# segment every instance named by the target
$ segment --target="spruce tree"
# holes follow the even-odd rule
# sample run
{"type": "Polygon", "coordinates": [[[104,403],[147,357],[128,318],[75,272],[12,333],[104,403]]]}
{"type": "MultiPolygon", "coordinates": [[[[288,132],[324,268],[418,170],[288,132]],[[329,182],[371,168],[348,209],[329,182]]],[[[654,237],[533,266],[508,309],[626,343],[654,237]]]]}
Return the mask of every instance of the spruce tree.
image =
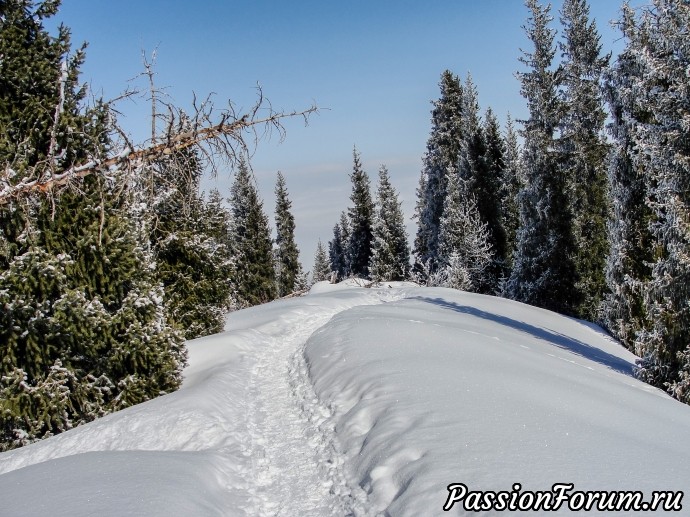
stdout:
{"type": "Polygon", "coordinates": [[[275,190],[276,198],[276,207],[275,211],[276,229],[277,260],[276,269],[277,295],[281,297],[293,293],[296,289],[296,282],[303,272],[299,260],[299,250],[295,242],[295,221],[291,211],[291,201],[289,200],[287,188],[282,173],[278,172],[277,181],[275,190]]]}
{"type": "Polygon", "coordinates": [[[513,265],[513,257],[515,253],[517,244],[517,234],[520,222],[519,194],[523,187],[520,156],[520,150],[518,145],[517,136],[510,114],[507,119],[504,143],[502,183],[500,189],[500,195],[502,210],[502,223],[506,236],[506,278],[510,277],[513,265]]]}
{"type": "Polygon", "coordinates": [[[343,273],[342,279],[351,275],[351,257],[350,248],[352,228],[347,210],[343,210],[340,215],[339,226],[343,253],[342,257],[343,273]]]}
{"type": "Polygon", "coordinates": [[[328,243],[330,263],[332,271],[336,273],[336,277],[341,280],[348,277],[350,273],[349,262],[349,235],[350,237],[349,223],[346,212],[342,212],[339,222],[333,227],[333,239],[328,243]]]}
{"type": "Polygon", "coordinates": [[[272,242],[269,224],[247,163],[241,159],[237,169],[235,179],[231,188],[230,205],[232,216],[232,235],[236,273],[234,279],[237,301],[240,307],[247,307],[271,301],[276,298],[275,279],[275,271],[273,265],[272,242]]]}
{"type": "Polygon", "coordinates": [[[561,118],[558,144],[560,173],[573,185],[569,190],[574,198],[573,205],[573,231],[576,245],[575,266],[577,277],[575,288],[578,293],[578,302],[573,308],[574,315],[589,320],[597,320],[606,285],[604,270],[609,245],[606,230],[609,208],[606,169],[609,149],[603,132],[606,117],[600,90],[600,81],[608,60],[607,56],[602,57],[600,38],[595,23],[589,19],[589,7],[586,0],[565,0],[561,13],[564,41],[559,44],[563,58],[560,71],[563,112],[561,118]]]}
{"type": "Polygon", "coordinates": [[[626,6],[622,27],[628,41],[625,66],[618,67],[616,87],[622,90],[624,102],[618,106],[624,110],[625,134],[630,140],[628,159],[634,171],[643,176],[646,189],[646,205],[651,211],[651,277],[639,279],[642,293],[643,312],[646,322],[636,335],[636,351],[643,356],[637,375],[657,386],[667,388],[673,396],[690,404],[690,346],[687,339],[690,334],[690,308],[688,290],[690,282],[690,145],[687,138],[690,90],[687,74],[690,69],[690,43],[686,34],[690,23],[690,4],[679,0],[655,0],[653,10],[646,10],[638,17],[626,6]]]}
{"type": "Polygon", "coordinates": [[[379,171],[379,180],[377,194],[378,208],[374,222],[372,252],[370,267],[371,279],[378,281],[387,281],[406,280],[410,273],[410,256],[401,203],[398,198],[398,194],[390,182],[388,171],[386,167],[382,165],[379,171]]]}
{"type": "Polygon", "coordinates": [[[153,179],[155,194],[151,200],[154,221],[151,225],[151,243],[156,257],[156,276],[164,286],[165,302],[171,318],[187,339],[191,339],[222,331],[225,321],[225,316],[231,304],[231,291],[232,261],[227,241],[228,215],[216,190],[206,203],[199,191],[202,172],[200,162],[195,154],[189,151],[183,151],[155,164],[150,174],[153,179]]]}
{"type": "Polygon", "coordinates": [[[350,198],[353,204],[348,210],[350,232],[348,245],[349,267],[350,273],[356,277],[369,278],[369,264],[372,252],[372,235],[374,207],[370,191],[370,181],[367,173],[363,170],[359,153],[354,149],[353,154],[353,170],[350,176],[352,184],[352,192],[350,198]]]}
{"type": "MultiPolygon", "coordinates": [[[[181,338],[168,324],[161,290],[153,276],[153,263],[145,226],[133,198],[137,194],[123,186],[123,175],[113,171],[108,178],[94,175],[75,182],[72,189],[48,198],[36,195],[13,201],[0,209],[0,380],[0,449],[15,447],[65,430],[109,412],[178,388],[185,356],[181,338]]],[[[69,58],[69,31],[62,26],[54,38],[43,28],[43,21],[56,13],[60,2],[34,3],[28,0],[13,0],[0,3],[0,169],[11,172],[4,179],[13,184],[59,173],[76,164],[105,156],[108,148],[108,108],[100,102],[90,109],[82,105],[86,89],[78,84],[78,72],[84,58],[82,49],[69,58]]]]}
{"type": "Polygon", "coordinates": [[[328,280],[331,273],[331,266],[329,262],[324,247],[319,239],[317,246],[312,276],[312,283],[328,280]]]}
{"type": "Polygon", "coordinates": [[[458,77],[447,70],[442,73],[439,85],[441,93],[440,98],[433,102],[431,122],[432,126],[423,163],[419,187],[417,191],[417,202],[415,214],[418,224],[414,245],[415,272],[419,275],[423,270],[434,272],[439,259],[438,252],[438,244],[440,224],[447,187],[447,176],[449,168],[456,168],[459,155],[462,137],[463,111],[463,88],[458,77]]]}
{"type": "Polygon", "coordinates": [[[468,198],[464,190],[463,181],[458,174],[450,174],[447,184],[448,188],[440,229],[439,242],[440,255],[443,259],[442,265],[432,277],[431,285],[436,285],[475,292],[481,289],[487,282],[487,276],[491,274],[489,270],[493,256],[491,248],[488,225],[482,221],[473,197],[468,198]]]}
{"type": "MultiPolygon", "coordinates": [[[[612,216],[607,224],[610,247],[605,269],[608,291],[602,304],[604,324],[627,348],[636,353],[641,353],[636,348],[636,336],[650,323],[643,298],[643,286],[651,277],[651,267],[654,251],[651,231],[652,211],[646,202],[648,187],[644,172],[645,164],[632,158],[639,152],[633,135],[635,125],[639,123],[646,124],[651,120],[651,112],[639,103],[634,88],[642,71],[640,42],[631,39],[613,66],[606,72],[604,92],[612,118],[609,128],[613,143],[608,172],[612,209],[612,216]]],[[[624,22],[628,32],[633,30],[633,13],[627,7],[624,11],[624,22]]]]}
{"type": "Polygon", "coordinates": [[[557,76],[551,68],[554,53],[554,31],[548,27],[552,19],[549,6],[543,7],[534,0],[526,0],[531,13],[525,30],[534,47],[533,52],[525,52],[521,60],[528,68],[527,72],[520,73],[521,93],[528,103],[529,119],[524,122],[523,170],[526,185],[520,195],[521,221],[513,269],[507,285],[508,296],[520,301],[566,314],[573,314],[580,301],[574,288],[577,279],[574,258],[576,252],[573,231],[573,214],[568,179],[559,168],[555,148],[555,133],[560,120],[560,105],[557,95],[557,76]]]}
{"type": "Polygon", "coordinates": [[[487,206],[485,207],[482,220],[486,222],[491,235],[490,243],[492,247],[494,258],[491,266],[492,280],[491,290],[486,291],[492,294],[496,292],[500,280],[508,277],[511,258],[511,248],[508,242],[508,236],[505,224],[507,219],[506,212],[512,210],[511,200],[505,198],[505,189],[507,184],[514,180],[505,176],[512,171],[506,171],[506,145],[497,118],[489,107],[485,114],[483,128],[482,128],[485,141],[484,165],[486,173],[486,177],[483,182],[487,206]]]}
{"type": "Polygon", "coordinates": [[[474,202],[482,222],[486,224],[489,234],[489,243],[493,254],[492,263],[486,272],[484,285],[474,287],[484,293],[495,293],[498,288],[499,279],[504,275],[504,266],[506,247],[505,231],[502,224],[500,191],[503,165],[502,158],[503,150],[498,123],[490,110],[487,111],[487,119],[483,125],[480,119],[477,90],[469,73],[464,86],[462,140],[458,163],[458,172],[460,176],[463,195],[468,203],[474,202]],[[492,140],[489,148],[489,136],[492,140]]]}

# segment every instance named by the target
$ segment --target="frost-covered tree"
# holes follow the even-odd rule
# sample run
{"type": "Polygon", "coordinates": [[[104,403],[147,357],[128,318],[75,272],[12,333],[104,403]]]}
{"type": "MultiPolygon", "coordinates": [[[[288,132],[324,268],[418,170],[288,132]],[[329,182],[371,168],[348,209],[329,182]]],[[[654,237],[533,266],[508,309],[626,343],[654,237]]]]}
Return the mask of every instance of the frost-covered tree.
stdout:
{"type": "Polygon", "coordinates": [[[566,314],[573,314],[580,300],[574,290],[576,275],[574,260],[576,252],[573,231],[573,211],[568,179],[559,168],[555,148],[555,133],[560,120],[560,104],[557,94],[557,76],[551,68],[554,55],[554,31],[548,27],[552,19],[549,6],[541,6],[534,0],[526,0],[531,14],[525,29],[534,49],[530,52],[524,52],[520,59],[529,70],[519,73],[521,93],[528,103],[529,117],[524,123],[524,144],[522,162],[526,187],[520,193],[520,224],[512,273],[506,287],[509,296],[520,301],[566,314]]]}
{"type": "MultiPolygon", "coordinates": [[[[619,93],[619,102],[613,106],[619,110],[623,124],[621,138],[617,139],[617,150],[628,151],[617,173],[625,180],[626,166],[631,165],[631,171],[644,177],[646,206],[652,211],[648,227],[651,232],[651,277],[636,278],[642,293],[642,327],[636,332],[635,349],[643,358],[637,375],[653,384],[666,388],[678,399],[690,404],[689,362],[690,354],[690,299],[688,288],[690,281],[690,147],[688,136],[688,121],[690,117],[690,83],[687,78],[690,67],[690,40],[687,35],[690,24],[690,4],[681,0],[654,0],[654,9],[644,10],[639,17],[628,6],[624,8],[622,27],[628,43],[621,62],[612,74],[613,86],[619,93]]],[[[614,196],[624,189],[630,197],[637,193],[622,182],[615,185],[614,196]]],[[[631,298],[623,302],[623,308],[635,308],[636,298],[631,298]]],[[[622,246],[614,241],[613,250],[620,254],[622,246]]],[[[625,281],[617,294],[627,294],[625,281]]],[[[622,259],[613,256],[613,264],[622,259]]],[[[614,282],[613,289],[621,285],[614,282]]]]}
{"type": "Polygon", "coordinates": [[[457,164],[454,165],[462,181],[459,184],[463,193],[468,196],[480,194],[484,197],[488,197],[484,191],[484,183],[488,179],[485,160],[486,148],[486,143],[479,114],[478,91],[469,73],[463,86],[463,102],[461,128],[461,138],[457,164]]]}
{"type": "Polygon", "coordinates": [[[350,237],[349,223],[346,212],[342,212],[339,222],[334,226],[333,233],[333,239],[328,243],[330,263],[332,271],[336,273],[337,278],[341,280],[348,277],[350,273],[349,260],[349,235],[350,237]]]}
{"type": "Polygon", "coordinates": [[[500,194],[502,213],[502,223],[506,236],[506,277],[509,277],[513,262],[513,255],[516,249],[516,238],[520,222],[519,201],[519,194],[523,187],[521,170],[520,151],[512,119],[508,116],[505,130],[503,161],[503,170],[500,194]]]}
{"type": "Polygon", "coordinates": [[[234,286],[238,303],[241,308],[268,302],[276,298],[275,279],[275,272],[273,264],[272,242],[269,224],[247,163],[242,159],[238,166],[233,184],[231,188],[230,207],[232,218],[232,239],[235,256],[236,272],[234,276],[234,286]]]}
{"type": "MultiPolygon", "coordinates": [[[[65,430],[109,412],[158,396],[179,386],[185,353],[181,338],[169,325],[163,303],[163,294],[153,275],[153,263],[146,226],[135,191],[126,187],[124,175],[115,170],[108,177],[94,176],[73,180],[73,188],[53,198],[30,194],[1,204],[0,213],[0,450],[15,447],[65,430]]],[[[54,177],[86,160],[104,158],[108,149],[108,108],[98,102],[92,109],[83,105],[85,89],[78,84],[78,72],[85,56],[81,49],[70,58],[69,31],[63,26],[54,38],[44,29],[43,21],[57,12],[59,1],[35,3],[29,0],[10,0],[0,3],[0,166],[5,180],[15,185],[39,170],[54,177]]]]}
{"type": "Polygon", "coordinates": [[[487,110],[486,119],[483,125],[479,115],[478,93],[469,73],[464,86],[463,135],[458,163],[458,173],[462,179],[461,190],[468,203],[474,202],[481,221],[487,226],[489,242],[493,255],[492,262],[486,272],[484,285],[474,285],[477,290],[484,293],[493,293],[497,291],[499,279],[505,275],[506,236],[503,226],[501,200],[501,190],[503,167],[503,144],[498,123],[491,110],[487,110]]]}
{"type": "Polygon", "coordinates": [[[440,98],[433,102],[431,121],[432,125],[423,164],[417,196],[415,215],[418,225],[413,249],[415,265],[415,271],[418,275],[425,270],[431,272],[435,270],[438,259],[438,244],[440,224],[447,187],[447,172],[450,166],[454,169],[457,165],[462,137],[463,111],[463,87],[458,77],[447,69],[442,75],[439,85],[441,92],[440,98]]]}
{"type": "Polygon", "coordinates": [[[391,185],[388,171],[385,166],[381,166],[379,173],[379,179],[377,193],[377,210],[374,223],[373,234],[372,254],[370,264],[370,274],[372,279],[378,281],[387,281],[406,280],[410,274],[410,255],[401,203],[395,188],[391,185]]]}
{"type": "Polygon", "coordinates": [[[448,189],[440,228],[439,249],[443,262],[439,269],[432,277],[432,285],[437,285],[470,291],[476,291],[486,284],[488,272],[493,256],[490,242],[490,236],[487,224],[482,221],[473,198],[468,199],[463,191],[463,180],[451,168],[447,184],[448,189]]]}
{"type": "Polygon", "coordinates": [[[643,286],[651,277],[651,266],[654,252],[651,226],[653,217],[651,208],[647,205],[648,177],[643,173],[647,165],[643,160],[635,160],[639,150],[633,134],[637,124],[645,125],[651,122],[653,115],[648,106],[640,104],[636,89],[643,72],[641,38],[633,35],[635,30],[633,10],[625,7],[623,15],[623,27],[630,35],[625,49],[618,57],[614,65],[606,72],[604,92],[612,118],[609,128],[613,143],[608,173],[612,208],[612,216],[608,225],[608,233],[611,246],[606,265],[606,276],[608,292],[603,302],[603,319],[608,329],[629,349],[636,353],[636,337],[641,330],[648,327],[649,319],[643,297],[643,286]]]}
{"type": "Polygon", "coordinates": [[[568,190],[573,198],[573,232],[576,245],[575,265],[577,280],[574,286],[579,298],[572,310],[576,316],[591,320],[598,320],[600,306],[605,290],[605,262],[609,247],[606,228],[609,213],[607,177],[606,173],[609,148],[604,135],[605,114],[600,86],[603,70],[607,66],[608,56],[601,56],[600,38],[594,21],[590,21],[589,7],[586,0],[565,0],[561,12],[561,21],[563,28],[563,40],[560,44],[562,60],[560,71],[560,82],[563,110],[561,116],[558,144],[560,172],[572,185],[568,190]]]}
{"type": "Polygon", "coordinates": [[[233,272],[233,263],[228,239],[229,225],[229,216],[217,191],[212,192],[208,202],[204,200],[199,190],[202,173],[200,162],[193,151],[185,150],[155,163],[151,172],[156,193],[151,201],[151,243],[156,259],[156,276],[163,285],[165,294],[165,303],[171,318],[188,340],[221,331],[224,326],[226,313],[231,305],[231,279],[233,272]]]}
{"type": "Polygon", "coordinates": [[[312,275],[312,283],[328,280],[331,273],[331,264],[330,264],[326,254],[325,249],[320,239],[317,244],[312,275]]]}
{"type": "MultiPolygon", "coordinates": [[[[487,223],[491,236],[491,243],[494,255],[494,261],[493,270],[494,282],[508,274],[511,254],[505,223],[507,218],[505,212],[512,209],[511,200],[505,198],[506,186],[516,180],[505,177],[513,171],[506,171],[506,145],[497,118],[489,107],[485,114],[483,128],[486,150],[484,156],[486,175],[484,182],[487,206],[485,210],[483,220],[487,223]]],[[[492,287],[496,287],[496,282],[492,287]]]]}
{"type": "Polygon", "coordinates": [[[15,255],[0,276],[0,311],[3,370],[0,382],[3,442],[7,448],[59,432],[112,411],[138,403],[175,389],[179,386],[185,353],[181,338],[170,326],[163,303],[163,292],[156,281],[147,233],[141,230],[139,214],[132,214],[117,184],[103,190],[88,184],[92,178],[81,184],[82,194],[64,193],[56,207],[42,206],[33,215],[34,228],[26,249],[15,255]],[[51,400],[56,394],[45,391],[49,385],[58,388],[48,377],[58,375],[70,380],[59,388],[68,405],[62,408],[52,405],[51,400]]]}
{"type": "Polygon", "coordinates": [[[302,268],[299,259],[299,250],[295,241],[295,221],[291,209],[291,204],[283,174],[278,172],[277,181],[275,189],[276,199],[275,219],[276,223],[276,276],[278,296],[281,297],[290,294],[296,290],[296,283],[302,274],[302,268]]]}
{"type": "Polygon", "coordinates": [[[372,233],[374,213],[374,207],[370,190],[370,181],[367,173],[363,170],[359,153],[354,149],[353,154],[353,170],[350,176],[352,184],[352,192],[350,198],[353,204],[348,210],[350,233],[348,242],[349,270],[352,275],[365,278],[369,277],[369,264],[372,252],[372,233]]]}

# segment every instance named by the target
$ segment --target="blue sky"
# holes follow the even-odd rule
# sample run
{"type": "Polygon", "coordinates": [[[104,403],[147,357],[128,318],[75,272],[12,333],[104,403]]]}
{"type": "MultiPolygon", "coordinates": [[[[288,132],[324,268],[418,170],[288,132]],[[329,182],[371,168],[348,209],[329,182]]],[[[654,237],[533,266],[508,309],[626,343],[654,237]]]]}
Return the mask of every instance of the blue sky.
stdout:
{"type": "MultiPolygon", "coordinates": [[[[430,126],[431,101],[437,98],[439,76],[446,68],[463,77],[470,71],[477,86],[482,110],[490,106],[503,122],[508,111],[516,119],[527,114],[514,73],[520,69],[520,47],[530,49],[522,27],[528,14],[521,0],[348,1],[344,2],[314,1],[222,0],[191,2],[172,0],[65,0],[56,19],[71,28],[75,45],[87,40],[89,44],[82,77],[99,96],[117,97],[143,69],[141,54],[157,49],[157,83],[179,105],[188,106],[194,92],[200,97],[213,92],[218,106],[230,99],[238,106],[251,107],[258,82],[275,109],[303,109],[314,103],[324,109],[305,127],[301,120],[286,121],[287,137],[281,144],[277,138],[260,143],[252,162],[268,215],[273,218],[275,177],[279,169],[286,177],[297,225],[296,234],[304,267],[311,270],[317,238],[327,243],[341,211],[349,205],[352,150],[355,145],[372,180],[373,194],[379,165],[386,164],[403,201],[411,242],[414,237],[413,213],[417,183],[430,126]]],[[[592,0],[592,9],[606,50],[620,51],[620,34],[607,23],[617,18],[621,0],[592,0]]],[[[124,117],[121,122],[137,142],[148,136],[147,101],[141,99],[120,104],[124,117]]],[[[231,180],[229,174],[207,182],[227,194],[231,180]]],[[[552,3],[556,29],[560,0],[552,3]]]]}

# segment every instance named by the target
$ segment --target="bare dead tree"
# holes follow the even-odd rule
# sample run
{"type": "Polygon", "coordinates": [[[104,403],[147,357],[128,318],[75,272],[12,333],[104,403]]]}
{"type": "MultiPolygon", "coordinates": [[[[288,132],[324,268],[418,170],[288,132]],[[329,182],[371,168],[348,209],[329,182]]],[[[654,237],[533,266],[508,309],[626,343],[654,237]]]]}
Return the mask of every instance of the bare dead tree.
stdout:
{"type": "Polygon", "coordinates": [[[155,86],[155,73],[154,69],[157,51],[154,49],[149,59],[144,51],[142,51],[142,56],[143,64],[145,69],[144,74],[147,76],[149,84],[150,99],[151,105],[151,144],[155,145],[156,141],[157,99],[158,90],[155,86]]]}
{"type": "Polygon", "coordinates": [[[152,127],[153,133],[151,141],[141,146],[133,144],[127,134],[117,123],[113,115],[111,127],[114,143],[113,152],[105,158],[94,157],[84,162],[59,170],[54,167],[54,160],[38,164],[20,175],[14,171],[11,164],[4,164],[4,170],[0,171],[0,206],[33,193],[41,193],[53,195],[81,178],[98,173],[108,178],[122,171],[134,174],[155,161],[168,157],[181,150],[195,148],[213,173],[217,175],[219,163],[234,165],[241,155],[251,154],[260,140],[278,133],[281,142],[285,137],[284,119],[301,117],[306,125],[311,115],[320,111],[315,105],[303,110],[287,111],[275,111],[263,94],[261,87],[257,85],[257,98],[250,110],[240,113],[231,101],[225,109],[216,109],[211,94],[200,102],[194,97],[191,115],[171,103],[156,99],[167,112],[165,129],[157,135],[154,121],[152,127]]]}

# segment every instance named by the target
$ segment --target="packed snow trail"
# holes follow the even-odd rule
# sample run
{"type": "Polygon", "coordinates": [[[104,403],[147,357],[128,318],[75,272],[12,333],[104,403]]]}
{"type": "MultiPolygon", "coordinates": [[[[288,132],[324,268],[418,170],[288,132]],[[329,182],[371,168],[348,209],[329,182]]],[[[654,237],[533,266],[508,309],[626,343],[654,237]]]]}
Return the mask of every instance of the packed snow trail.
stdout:
{"type": "Polygon", "coordinates": [[[316,314],[306,314],[296,327],[281,337],[271,338],[258,356],[252,372],[248,412],[250,419],[248,426],[252,446],[248,453],[252,459],[252,473],[255,479],[249,490],[253,502],[248,514],[262,516],[295,515],[314,516],[347,514],[348,495],[339,468],[342,464],[333,452],[333,436],[319,428],[327,415],[314,405],[310,413],[309,408],[313,398],[313,390],[302,374],[304,370],[302,354],[303,345],[312,332],[327,322],[333,314],[320,312],[316,314]]]}
{"type": "MultiPolygon", "coordinates": [[[[357,484],[354,488],[348,485],[343,468],[344,461],[336,441],[333,427],[329,425],[330,410],[320,405],[314,393],[303,355],[305,343],[311,334],[324,325],[343,308],[318,305],[307,306],[299,310],[283,326],[277,323],[269,332],[270,337],[257,355],[251,376],[248,414],[250,418],[248,425],[252,448],[247,452],[252,459],[252,471],[255,482],[250,484],[249,490],[252,503],[247,514],[261,516],[282,516],[369,515],[366,494],[357,484]]],[[[371,304],[398,299],[403,296],[402,291],[370,290],[366,302],[371,304]]]]}

